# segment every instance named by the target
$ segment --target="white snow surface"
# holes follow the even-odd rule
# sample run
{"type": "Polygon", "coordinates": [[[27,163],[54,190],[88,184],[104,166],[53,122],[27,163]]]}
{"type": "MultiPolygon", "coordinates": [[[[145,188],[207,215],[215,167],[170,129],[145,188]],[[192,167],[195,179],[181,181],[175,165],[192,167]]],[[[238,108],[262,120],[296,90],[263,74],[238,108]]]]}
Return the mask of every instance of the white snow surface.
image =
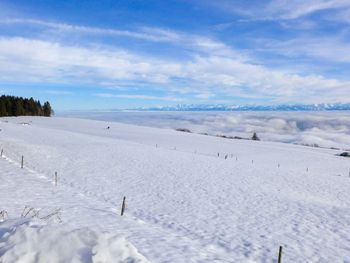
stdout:
{"type": "Polygon", "coordinates": [[[278,246],[283,246],[283,262],[350,262],[350,159],[337,156],[338,151],[272,142],[233,140],[170,130],[99,121],[63,118],[19,117],[0,119],[0,148],[4,150],[0,163],[0,210],[6,210],[8,215],[0,225],[0,263],[13,262],[277,262],[278,246]],[[21,218],[25,206],[34,208],[39,212],[38,216],[21,218]],[[124,216],[120,216],[121,203],[125,195],[127,207],[124,216]],[[55,216],[44,219],[58,209],[62,222],[55,216]],[[21,156],[24,156],[24,168],[21,170],[21,156]],[[54,181],[55,171],[58,175],[58,186],[54,181]]]}
{"type": "Polygon", "coordinates": [[[128,242],[123,238],[116,237],[110,234],[105,234],[97,233],[89,229],[71,229],[70,227],[41,225],[35,222],[23,220],[9,220],[1,224],[0,229],[0,236],[1,240],[0,247],[0,251],[2,262],[20,262],[24,263],[29,262],[70,262],[74,263],[79,262],[93,262],[97,263],[108,262],[148,262],[142,255],[138,254],[136,249],[128,242]]]}

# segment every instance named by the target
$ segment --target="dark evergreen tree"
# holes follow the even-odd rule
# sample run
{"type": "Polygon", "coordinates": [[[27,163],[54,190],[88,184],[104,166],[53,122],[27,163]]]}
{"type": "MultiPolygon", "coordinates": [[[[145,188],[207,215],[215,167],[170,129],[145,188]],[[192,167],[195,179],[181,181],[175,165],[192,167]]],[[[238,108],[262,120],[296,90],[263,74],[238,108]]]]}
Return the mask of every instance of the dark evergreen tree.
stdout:
{"type": "Polygon", "coordinates": [[[20,97],[2,95],[0,98],[0,117],[7,116],[18,116],[22,115],[41,116],[50,116],[54,113],[49,102],[47,102],[42,106],[39,100],[37,102],[32,98],[29,99],[20,97]]]}
{"type": "Polygon", "coordinates": [[[259,141],[260,140],[255,131],[251,139],[254,140],[259,141]]]}
{"type": "Polygon", "coordinates": [[[6,101],[4,100],[0,100],[0,116],[7,116],[6,101]]]}
{"type": "Polygon", "coordinates": [[[38,115],[38,111],[36,103],[32,97],[31,97],[28,102],[28,110],[30,113],[30,115],[38,115]]]}
{"type": "Polygon", "coordinates": [[[52,109],[50,104],[48,101],[44,103],[43,108],[43,115],[47,117],[50,117],[52,113],[52,109]]]}

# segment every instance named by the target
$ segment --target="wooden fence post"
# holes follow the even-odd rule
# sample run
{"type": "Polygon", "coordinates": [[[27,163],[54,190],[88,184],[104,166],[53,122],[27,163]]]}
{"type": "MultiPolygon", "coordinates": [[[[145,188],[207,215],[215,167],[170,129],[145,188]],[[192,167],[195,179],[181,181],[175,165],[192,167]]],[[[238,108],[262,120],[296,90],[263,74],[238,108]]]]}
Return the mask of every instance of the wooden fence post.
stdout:
{"type": "Polygon", "coordinates": [[[21,168],[23,169],[24,160],[24,156],[22,154],[21,163],[21,168]]]}
{"type": "Polygon", "coordinates": [[[282,263],[282,246],[280,246],[279,249],[278,262],[278,263],[282,263]]]}
{"type": "Polygon", "coordinates": [[[126,206],[125,201],[126,197],[124,195],[123,200],[121,211],[121,216],[123,216],[125,209],[125,204],[126,206]]]}
{"type": "Polygon", "coordinates": [[[58,179],[57,172],[55,172],[55,186],[57,186],[58,179]]]}

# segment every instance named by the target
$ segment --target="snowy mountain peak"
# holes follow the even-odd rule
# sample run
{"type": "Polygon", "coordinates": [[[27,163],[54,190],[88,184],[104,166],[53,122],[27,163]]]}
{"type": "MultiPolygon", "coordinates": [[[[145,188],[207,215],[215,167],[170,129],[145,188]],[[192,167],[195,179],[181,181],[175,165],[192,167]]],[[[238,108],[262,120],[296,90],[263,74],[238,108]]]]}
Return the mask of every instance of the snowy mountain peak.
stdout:
{"type": "Polygon", "coordinates": [[[173,106],[169,106],[145,107],[135,108],[131,110],[148,111],[325,111],[346,110],[350,110],[350,103],[339,103],[331,104],[323,103],[321,104],[290,104],[268,105],[235,105],[213,104],[180,104],[173,106]]]}

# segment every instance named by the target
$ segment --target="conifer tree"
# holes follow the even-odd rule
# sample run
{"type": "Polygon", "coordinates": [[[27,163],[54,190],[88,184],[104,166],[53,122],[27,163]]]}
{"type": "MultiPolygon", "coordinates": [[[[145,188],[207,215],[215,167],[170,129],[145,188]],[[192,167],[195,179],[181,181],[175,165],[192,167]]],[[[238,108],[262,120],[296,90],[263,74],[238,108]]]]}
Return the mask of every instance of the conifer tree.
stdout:
{"type": "Polygon", "coordinates": [[[52,113],[52,109],[50,103],[47,101],[46,101],[43,106],[43,115],[47,117],[50,117],[52,113]]]}
{"type": "Polygon", "coordinates": [[[251,139],[254,140],[259,141],[260,140],[255,131],[251,139]]]}
{"type": "Polygon", "coordinates": [[[0,117],[7,116],[18,116],[22,115],[39,116],[50,116],[54,113],[49,102],[47,102],[42,106],[39,100],[37,102],[32,98],[29,99],[20,97],[2,95],[0,98],[0,117]]]}

